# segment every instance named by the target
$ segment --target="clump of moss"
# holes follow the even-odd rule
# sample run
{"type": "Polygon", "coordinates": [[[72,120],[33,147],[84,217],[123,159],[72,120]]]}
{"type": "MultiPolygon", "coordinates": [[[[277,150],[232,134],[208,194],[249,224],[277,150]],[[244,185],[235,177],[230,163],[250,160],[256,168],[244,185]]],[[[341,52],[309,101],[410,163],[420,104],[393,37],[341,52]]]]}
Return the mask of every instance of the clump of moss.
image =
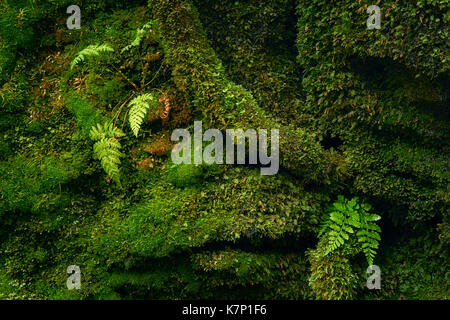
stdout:
{"type": "Polygon", "coordinates": [[[289,125],[284,127],[277,119],[269,117],[259,105],[249,91],[229,80],[225,73],[223,65],[208,42],[203,29],[196,9],[191,1],[179,0],[170,2],[161,0],[152,2],[151,6],[162,36],[162,43],[168,63],[172,66],[174,81],[178,88],[188,94],[204,117],[219,127],[231,126],[243,129],[255,128],[280,129],[280,164],[303,179],[321,183],[329,183],[334,179],[339,179],[341,174],[335,165],[335,161],[328,161],[332,156],[323,150],[314,135],[301,128],[289,125]]]}
{"type": "Polygon", "coordinates": [[[0,140],[0,161],[6,159],[12,152],[10,144],[4,141],[0,140]]]}
{"type": "Polygon", "coordinates": [[[98,123],[102,123],[104,118],[97,109],[92,106],[87,100],[78,95],[69,96],[66,104],[69,109],[74,115],[77,120],[77,123],[80,129],[83,136],[88,137],[90,131],[92,127],[98,123]]]}
{"type": "Polygon", "coordinates": [[[309,281],[311,287],[315,294],[317,299],[334,300],[351,299],[355,298],[358,278],[355,274],[352,268],[349,258],[349,252],[341,252],[337,251],[330,254],[326,254],[326,238],[319,241],[316,249],[308,251],[308,255],[311,266],[311,275],[309,281]]]}
{"type": "Polygon", "coordinates": [[[181,164],[174,167],[169,170],[168,179],[169,182],[172,183],[178,187],[182,187],[201,184],[203,176],[203,169],[201,165],[189,164],[181,164]]]}

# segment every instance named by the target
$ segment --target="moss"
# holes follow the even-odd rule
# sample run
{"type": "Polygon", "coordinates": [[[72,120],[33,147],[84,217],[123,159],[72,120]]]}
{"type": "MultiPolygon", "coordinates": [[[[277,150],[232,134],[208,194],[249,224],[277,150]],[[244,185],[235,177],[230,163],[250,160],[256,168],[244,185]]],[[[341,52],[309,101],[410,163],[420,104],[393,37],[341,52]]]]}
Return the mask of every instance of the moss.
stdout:
{"type": "Polygon", "coordinates": [[[30,212],[40,212],[40,210],[46,210],[53,211],[58,209],[67,204],[68,199],[66,195],[58,192],[62,185],[80,176],[81,172],[81,167],[85,165],[83,158],[77,155],[73,157],[70,153],[62,155],[59,159],[53,156],[44,157],[40,162],[34,159],[30,159],[23,155],[16,156],[1,163],[0,170],[0,175],[2,178],[0,184],[0,190],[3,200],[3,213],[9,211],[30,212]]]}
{"type": "Polygon", "coordinates": [[[450,159],[440,151],[448,149],[448,113],[444,111],[448,92],[446,87],[449,66],[444,49],[448,27],[445,23],[448,11],[442,4],[431,1],[414,4],[406,1],[382,3],[382,28],[378,31],[369,30],[365,27],[367,3],[346,2],[342,10],[318,0],[312,2],[298,1],[298,61],[307,72],[303,80],[303,87],[307,96],[304,112],[315,119],[315,127],[343,140],[342,148],[354,176],[354,188],[359,193],[372,196],[383,207],[389,202],[389,212],[397,223],[411,223],[418,227],[425,221],[442,216],[448,201],[443,195],[449,178],[444,165],[450,159]],[[330,21],[317,24],[317,14],[330,21]],[[424,23],[434,36],[425,36],[424,23]]]}
{"type": "Polygon", "coordinates": [[[233,297],[238,297],[244,299],[279,299],[287,297],[301,299],[311,298],[311,293],[308,288],[306,276],[304,272],[306,268],[305,261],[300,255],[292,254],[265,254],[233,249],[215,250],[187,256],[179,256],[147,265],[144,272],[133,269],[128,272],[118,272],[111,274],[108,278],[108,284],[116,290],[121,290],[125,296],[137,295],[142,298],[147,299],[157,298],[170,299],[177,297],[184,299],[194,298],[199,299],[229,299],[233,297]],[[178,284],[174,285],[175,280],[178,284]]]}
{"type": "Polygon", "coordinates": [[[200,165],[188,164],[182,164],[178,165],[171,169],[168,176],[168,181],[179,187],[201,184],[203,176],[203,170],[200,165]]]}
{"type": "Polygon", "coordinates": [[[80,129],[83,136],[88,137],[90,131],[92,127],[98,123],[103,123],[104,118],[97,109],[96,109],[85,99],[77,95],[73,95],[68,98],[68,100],[66,104],[69,109],[74,115],[77,120],[77,123],[80,129]]]}
{"type": "Polygon", "coordinates": [[[8,79],[8,75],[12,72],[15,66],[15,63],[16,59],[13,50],[10,48],[6,47],[4,43],[2,41],[0,49],[0,84],[2,84],[8,79]]]}
{"type": "Polygon", "coordinates": [[[102,106],[113,106],[120,102],[123,96],[124,92],[124,84],[116,79],[108,79],[102,78],[98,79],[96,74],[89,74],[87,81],[88,90],[88,94],[92,96],[96,103],[102,106]]]}
{"type": "Polygon", "coordinates": [[[349,254],[345,252],[334,252],[327,255],[325,254],[326,240],[324,239],[319,241],[316,249],[308,251],[308,255],[311,266],[311,276],[309,280],[311,287],[315,294],[317,299],[334,300],[352,299],[355,298],[358,278],[352,269],[349,259],[349,254]]]}
{"type": "Polygon", "coordinates": [[[219,6],[213,1],[194,1],[200,13],[201,19],[210,43],[219,57],[223,62],[228,77],[236,83],[243,85],[246,89],[251,91],[254,97],[267,116],[279,118],[284,124],[298,124],[304,128],[304,119],[299,114],[302,101],[301,75],[295,62],[297,53],[293,45],[293,40],[297,32],[296,27],[297,19],[294,15],[296,0],[264,2],[258,1],[237,2],[233,1],[223,1],[223,5],[219,6]]]}
{"type": "Polygon", "coordinates": [[[9,156],[10,156],[12,152],[11,147],[8,142],[2,141],[0,139],[0,161],[5,159],[9,156]]]}
{"type": "Polygon", "coordinates": [[[280,129],[280,156],[282,165],[304,179],[322,182],[329,182],[330,177],[336,177],[335,161],[327,161],[328,155],[321,147],[316,139],[301,128],[290,126],[281,126],[279,122],[267,116],[257,103],[251,93],[228,79],[225,74],[223,66],[206,39],[196,8],[190,1],[156,1],[151,3],[154,16],[159,24],[167,61],[172,66],[174,81],[179,89],[186,92],[195,105],[203,114],[206,119],[210,119],[221,128],[225,125],[245,129],[253,128],[280,129]]]}
{"type": "Polygon", "coordinates": [[[162,1],[139,1],[82,1],[82,30],[65,29],[67,1],[0,1],[0,128],[0,298],[10,299],[283,299],[346,298],[379,299],[446,299],[448,294],[446,262],[448,258],[448,111],[448,63],[446,51],[447,8],[435,1],[391,1],[382,4],[384,29],[374,32],[365,30],[365,2],[345,1],[337,8],[321,0],[233,1],[190,0],[162,1]],[[177,128],[190,126],[195,118],[215,128],[279,128],[281,133],[282,168],[276,176],[262,176],[256,166],[204,165],[173,165],[166,156],[171,144],[158,138],[177,128]],[[363,288],[363,258],[344,251],[323,257],[321,242],[313,249],[321,215],[336,195],[357,196],[374,205],[374,211],[382,216],[382,238],[378,260],[382,270],[382,290],[375,292],[363,288]],[[120,140],[125,155],[121,167],[124,188],[118,189],[107,181],[92,157],[92,145],[88,138],[90,127],[108,117],[128,134],[120,140]],[[157,90],[164,98],[155,114],[150,114],[143,134],[134,139],[126,124],[127,98],[133,93],[144,93],[157,90]],[[106,59],[93,60],[71,71],[68,66],[76,53],[94,43],[109,43],[117,52],[106,59]],[[67,265],[78,264],[83,273],[81,290],[66,290],[67,265]],[[155,18],[159,27],[152,25],[141,46],[119,54],[136,36],[136,30],[155,18]],[[331,145],[323,141],[324,137],[339,142],[331,145]]]}

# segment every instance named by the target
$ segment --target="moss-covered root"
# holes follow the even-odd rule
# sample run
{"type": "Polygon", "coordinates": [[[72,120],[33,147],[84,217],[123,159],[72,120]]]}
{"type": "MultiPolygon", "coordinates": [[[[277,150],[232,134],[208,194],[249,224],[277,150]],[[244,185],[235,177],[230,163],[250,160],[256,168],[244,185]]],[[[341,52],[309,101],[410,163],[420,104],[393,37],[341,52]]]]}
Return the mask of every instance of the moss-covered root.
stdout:
{"type": "Polygon", "coordinates": [[[316,249],[308,251],[308,255],[311,266],[311,275],[309,281],[311,287],[315,293],[317,299],[334,300],[341,300],[354,299],[356,296],[356,291],[358,280],[356,275],[352,270],[349,260],[351,253],[347,252],[331,252],[330,254],[326,254],[326,240],[323,239],[319,241],[316,249]]]}
{"type": "Polygon", "coordinates": [[[188,96],[212,123],[217,126],[224,126],[246,129],[250,128],[273,129],[280,129],[280,165],[298,176],[310,181],[321,182],[328,182],[335,176],[337,165],[340,161],[335,155],[324,151],[313,135],[306,132],[300,128],[282,126],[271,117],[266,116],[253,97],[247,90],[227,79],[223,66],[208,42],[199,19],[197,10],[190,1],[182,0],[151,0],[149,4],[159,25],[162,42],[168,63],[172,66],[174,81],[179,89],[185,91],[188,96]]]}

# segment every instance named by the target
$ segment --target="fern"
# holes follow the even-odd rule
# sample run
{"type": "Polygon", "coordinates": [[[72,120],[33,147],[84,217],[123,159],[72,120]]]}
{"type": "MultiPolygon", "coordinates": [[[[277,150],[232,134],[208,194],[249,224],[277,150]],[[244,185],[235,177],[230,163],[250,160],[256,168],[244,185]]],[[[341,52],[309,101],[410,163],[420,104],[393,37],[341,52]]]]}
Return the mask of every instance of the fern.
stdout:
{"type": "Polygon", "coordinates": [[[96,142],[93,148],[94,158],[100,160],[102,167],[109,177],[120,186],[120,173],[119,166],[121,162],[120,157],[124,155],[120,152],[121,146],[117,138],[124,136],[124,134],[121,130],[116,128],[112,123],[108,122],[102,125],[100,124],[91,128],[90,134],[90,138],[96,142]]]}
{"type": "Polygon", "coordinates": [[[138,47],[141,43],[144,37],[144,35],[145,31],[152,28],[154,24],[153,22],[150,22],[146,24],[141,28],[136,30],[136,36],[132,43],[129,45],[128,45],[121,50],[121,53],[123,53],[129,50],[134,47],[138,47]]]}
{"type": "Polygon", "coordinates": [[[379,234],[381,232],[381,228],[374,222],[379,220],[381,217],[377,215],[368,213],[372,206],[365,204],[360,206],[364,213],[361,216],[362,221],[363,221],[361,230],[357,232],[358,242],[360,242],[364,253],[368,261],[369,265],[373,265],[373,260],[376,254],[376,250],[378,249],[381,238],[379,234]]]}
{"type": "Polygon", "coordinates": [[[112,52],[115,50],[109,46],[105,44],[101,44],[103,45],[91,45],[80,51],[72,62],[71,65],[71,69],[73,69],[75,65],[85,61],[87,57],[92,56],[98,56],[102,53],[108,52],[112,52]]]}
{"type": "Polygon", "coordinates": [[[98,123],[97,126],[93,126],[91,129],[90,134],[90,138],[95,141],[97,141],[106,138],[117,138],[121,137],[125,135],[122,130],[119,129],[115,127],[114,126],[112,122],[107,122],[102,125],[98,123]]]}
{"type": "Polygon", "coordinates": [[[329,216],[330,215],[326,215],[322,220],[320,224],[320,227],[318,235],[319,238],[323,236],[322,235],[326,233],[326,232],[330,226],[332,222],[329,216]]]}
{"type": "Polygon", "coordinates": [[[351,240],[356,234],[357,243],[360,245],[359,250],[364,253],[369,265],[372,265],[379,242],[381,239],[379,234],[381,231],[380,227],[374,222],[380,219],[380,216],[369,213],[371,206],[367,204],[358,204],[358,198],[354,198],[350,201],[346,200],[343,196],[339,196],[338,199],[329,210],[328,215],[323,219],[319,233],[319,237],[327,237],[327,245],[325,249],[325,255],[343,246],[351,240]]]}
{"type": "Polygon", "coordinates": [[[137,137],[140,129],[145,117],[147,114],[149,109],[158,107],[158,98],[152,93],[147,93],[139,96],[135,98],[130,102],[129,107],[131,108],[129,112],[129,120],[130,126],[132,130],[136,137],[137,137]]]}

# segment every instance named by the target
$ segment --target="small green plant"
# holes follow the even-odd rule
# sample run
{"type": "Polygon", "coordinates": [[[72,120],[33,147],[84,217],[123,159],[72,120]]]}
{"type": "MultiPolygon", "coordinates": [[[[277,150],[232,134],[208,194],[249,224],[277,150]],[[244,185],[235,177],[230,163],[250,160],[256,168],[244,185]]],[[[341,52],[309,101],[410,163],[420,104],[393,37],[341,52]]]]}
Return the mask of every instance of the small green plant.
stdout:
{"type": "MultiPolygon", "coordinates": [[[[144,64],[144,58],[141,58],[142,73],[140,85],[136,84],[134,80],[126,75],[122,70],[125,68],[123,64],[119,66],[113,61],[107,61],[108,70],[115,73],[129,83],[133,88],[125,100],[115,106],[119,108],[117,110],[113,109],[114,115],[111,120],[103,124],[97,120],[91,124],[86,121],[82,121],[90,128],[89,135],[91,139],[95,142],[93,149],[95,158],[101,160],[101,166],[108,175],[108,178],[120,185],[120,158],[124,154],[120,151],[121,146],[118,138],[124,136],[124,132],[116,127],[116,122],[120,119],[124,107],[128,106],[128,110],[124,113],[122,129],[128,115],[128,118],[133,134],[137,137],[142,125],[149,110],[157,108],[159,101],[159,97],[158,93],[142,93],[147,86],[157,79],[161,66],[151,80],[147,82],[145,80],[149,67],[148,63],[144,64]],[[91,127],[93,123],[97,123],[91,127]]],[[[106,44],[97,45],[90,45],[78,53],[71,63],[71,69],[83,62],[88,58],[115,51],[113,48],[106,44]]],[[[155,30],[156,26],[154,22],[150,22],[137,30],[136,37],[132,43],[121,50],[122,54],[134,48],[142,48],[144,38],[159,39],[155,30]]],[[[91,121],[97,117],[97,113],[82,108],[74,108],[78,118],[91,121]]],[[[117,82],[110,82],[108,83],[117,84],[117,82]]]]}
{"type": "MultiPolygon", "coordinates": [[[[130,125],[136,138],[146,115],[151,108],[157,108],[159,96],[155,93],[142,93],[145,89],[155,81],[162,67],[162,63],[151,80],[146,82],[146,75],[149,71],[149,65],[150,61],[158,61],[160,56],[158,51],[153,56],[158,58],[153,59],[146,57],[141,59],[140,64],[142,68],[141,75],[141,80],[138,85],[133,78],[126,75],[122,70],[126,68],[124,63],[119,66],[113,61],[107,61],[106,64],[110,72],[115,72],[117,77],[118,76],[126,81],[134,88],[122,103],[117,104],[119,110],[114,110],[113,122],[115,126],[117,120],[121,117],[124,106],[129,107],[123,119],[123,124],[125,123],[128,112],[130,125]]],[[[158,40],[158,33],[155,31],[157,26],[153,21],[147,23],[136,31],[136,38],[119,52],[124,53],[134,48],[139,48],[144,50],[143,41],[144,38],[158,40]]],[[[96,45],[90,45],[78,53],[71,64],[71,69],[85,60],[89,57],[96,56],[109,52],[114,52],[113,48],[106,44],[96,45]]],[[[109,84],[115,85],[117,88],[117,81],[110,81],[109,84]]],[[[107,90],[109,88],[104,88],[103,92],[107,90]]]]}
{"type": "Polygon", "coordinates": [[[339,196],[338,199],[330,208],[327,215],[322,222],[321,228],[318,236],[327,238],[327,245],[325,251],[325,256],[352,240],[350,238],[356,235],[357,243],[360,245],[359,250],[365,254],[368,264],[372,265],[379,245],[381,228],[374,222],[381,218],[380,216],[370,213],[371,204],[359,204],[357,196],[349,201],[342,196],[339,196]]]}
{"type": "Polygon", "coordinates": [[[131,101],[129,105],[130,109],[129,114],[129,120],[130,126],[135,136],[137,137],[140,129],[145,117],[150,109],[155,109],[158,105],[158,99],[156,95],[152,93],[147,93],[136,97],[131,101]]]}
{"type": "Polygon", "coordinates": [[[136,31],[136,36],[132,43],[129,45],[128,45],[121,50],[121,53],[123,53],[135,47],[139,47],[141,43],[144,38],[144,35],[145,31],[150,30],[149,32],[152,33],[154,33],[152,29],[153,28],[156,26],[154,22],[152,21],[150,22],[145,24],[142,28],[138,28],[136,31]]]}
{"type": "Polygon", "coordinates": [[[102,125],[97,123],[97,126],[93,126],[90,132],[90,138],[96,142],[93,147],[94,157],[100,161],[102,167],[109,177],[120,186],[120,171],[119,167],[120,163],[120,158],[124,154],[120,151],[121,147],[119,140],[117,139],[125,135],[121,130],[113,126],[112,122],[107,122],[102,125]]]}
{"type": "Polygon", "coordinates": [[[71,64],[71,69],[72,69],[78,64],[85,61],[87,57],[94,56],[98,56],[103,53],[109,52],[113,52],[115,50],[106,44],[101,44],[103,45],[90,45],[78,53],[76,57],[74,59],[71,64]]]}
{"type": "Polygon", "coordinates": [[[357,277],[354,273],[349,259],[360,252],[364,253],[369,265],[372,265],[379,244],[381,228],[374,222],[380,219],[378,215],[370,213],[371,206],[367,204],[361,204],[357,197],[348,200],[340,195],[329,209],[326,216],[322,221],[319,233],[319,241],[316,248],[307,252],[311,267],[311,274],[309,282],[318,299],[351,299],[355,297],[357,285],[357,277]]]}

